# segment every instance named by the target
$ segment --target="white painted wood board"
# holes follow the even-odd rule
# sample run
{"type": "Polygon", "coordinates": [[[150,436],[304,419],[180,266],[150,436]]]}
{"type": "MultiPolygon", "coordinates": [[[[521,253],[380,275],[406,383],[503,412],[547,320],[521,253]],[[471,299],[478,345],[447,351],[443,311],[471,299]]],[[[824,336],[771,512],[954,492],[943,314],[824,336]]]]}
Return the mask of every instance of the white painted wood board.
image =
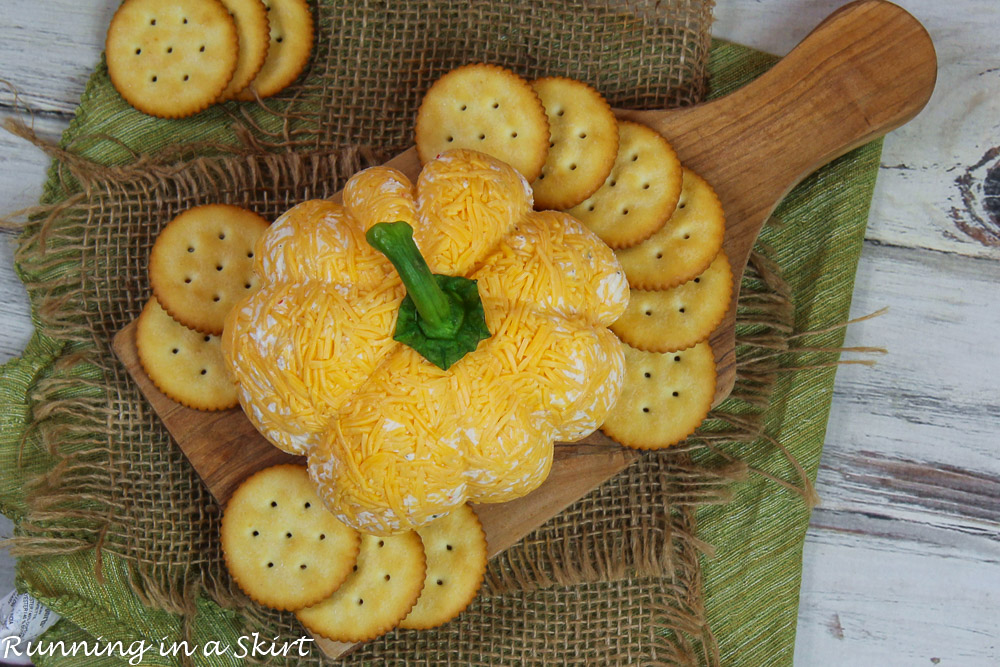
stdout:
{"type": "MultiPolygon", "coordinates": [[[[0,547],[0,596],[4,596],[8,591],[13,589],[15,577],[14,566],[14,561],[9,555],[6,549],[0,547]]],[[[10,520],[0,515],[0,540],[6,539],[12,536],[13,532],[13,525],[10,520]]]]}
{"type": "MultiPolygon", "coordinates": [[[[945,3],[932,0],[900,0],[896,1],[925,25],[934,40],[939,62],[939,77],[933,97],[918,117],[886,138],[867,238],[891,245],[928,248],[970,256],[1000,258],[1000,245],[984,246],[957,229],[951,214],[957,208],[960,219],[971,217],[964,209],[956,179],[1000,141],[1000,54],[994,46],[1000,23],[1000,3],[993,0],[959,0],[945,3]]],[[[846,1],[840,0],[721,0],[716,6],[714,34],[772,53],[784,54],[819,21],[846,1]]]]}

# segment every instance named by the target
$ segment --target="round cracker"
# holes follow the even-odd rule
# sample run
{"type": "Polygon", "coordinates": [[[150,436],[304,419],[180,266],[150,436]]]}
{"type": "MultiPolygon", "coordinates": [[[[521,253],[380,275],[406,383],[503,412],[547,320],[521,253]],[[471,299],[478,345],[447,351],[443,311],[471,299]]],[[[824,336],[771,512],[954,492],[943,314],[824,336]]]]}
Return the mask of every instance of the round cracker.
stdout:
{"type": "Polygon", "coordinates": [[[176,118],[194,114],[210,106],[228,85],[236,68],[239,50],[236,26],[228,11],[219,0],[126,0],[115,13],[108,30],[105,47],[108,70],[113,85],[127,102],[144,113],[167,118],[176,118]]]}
{"type": "Polygon", "coordinates": [[[263,66],[269,50],[270,38],[268,13],[265,6],[261,0],[221,0],[233,17],[237,29],[239,42],[239,52],[236,68],[229,84],[219,97],[218,101],[223,102],[232,99],[252,82],[263,66]]]}
{"type": "Polygon", "coordinates": [[[303,465],[284,464],[261,470],[243,482],[227,503],[221,526],[221,542],[228,570],[241,589],[256,602],[280,610],[295,610],[317,603],[331,595],[351,575],[359,552],[361,537],[359,533],[340,522],[323,504],[303,465]]]}
{"type": "Polygon", "coordinates": [[[582,82],[562,77],[545,77],[531,83],[541,100],[548,118],[550,133],[549,152],[540,175],[532,185],[537,209],[568,209],[590,197],[606,180],[615,162],[619,141],[617,121],[609,105],[597,91],[582,82]]]}
{"type": "Polygon", "coordinates": [[[268,15],[270,40],[266,59],[258,74],[249,85],[236,95],[236,100],[251,101],[257,97],[266,98],[277,94],[296,80],[307,64],[313,48],[314,30],[312,14],[306,0],[262,0],[268,15]]]}
{"type": "Polygon", "coordinates": [[[654,130],[638,123],[624,121],[618,123],[619,141],[618,152],[613,166],[603,185],[589,197],[567,211],[593,231],[612,248],[626,248],[640,243],[665,225],[677,206],[682,184],[681,165],[674,150],[664,137],[654,130]]]}
{"type": "Polygon", "coordinates": [[[254,247],[258,238],[267,228],[269,223],[254,212],[232,205],[212,204],[192,208],[179,215],[166,225],[155,242],[150,256],[149,275],[152,288],[157,299],[170,316],[185,326],[210,334],[221,334],[225,318],[231,308],[259,284],[259,280],[253,271],[254,247]]]}
{"type": "Polygon", "coordinates": [[[139,358],[144,370],[159,390],[173,400],[193,409],[212,411],[235,407],[238,401],[236,385],[223,358],[220,338],[194,331],[173,320],[154,298],[147,303],[139,317],[136,332],[136,344],[139,358]]]}
{"type": "Polygon", "coordinates": [[[710,411],[716,388],[716,369],[713,351],[708,342],[703,342],[687,350],[669,353],[646,352],[624,345],[626,364],[625,380],[619,399],[601,428],[604,433],[624,446],[639,449],[662,449],[678,443],[694,432],[710,411]]]}
{"type": "Polygon", "coordinates": [[[667,289],[693,279],[706,270],[722,248],[725,231],[725,217],[720,200],[710,185],[702,178],[689,169],[684,168],[682,189],[676,210],[667,224],[646,241],[634,247],[615,251],[632,288],[652,290],[667,289]]]}
{"type": "Polygon", "coordinates": [[[656,352],[669,352],[686,349],[708,338],[722,320],[729,307],[732,292],[733,276],[725,251],[721,251],[706,271],[692,280],[667,290],[652,291],[632,289],[627,310],[610,328],[624,342],[640,350],[656,352]]]}
{"type": "Polygon", "coordinates": [[[334,641],[355,642],[371,640],[391,630],[411,611],[419,596],[423,586],[426,568],[425,556],[419,535],[413,531],[399,535],[382,537],[371,535],[363,535],[355,571],[333,595],[316,605],[297,611],[296,616],[310,632],[334,641]]]}
{"type": "Polygon", "coordinates": [[[469,505],[463,505],[418,530],[427,560],[425,579],[422,592],[414,608],[400,623],[400,627],[408,629],[427,629],[444,624],[458,615],[471,603],[480,589],[487,565],[487,546],[486,537],[478,517],[469,505]]]}
{"type": "Polygon", "coordinates": [[[422,164],[426,163],[447,150],[465,148],[488,154],[509,164],[520,172],[530,184],[539,176],[548,152],[549,126],[542,102],[529,83],[509,70],[494,65],[472,64],[452,70],[437,80],[426,93],[418,111],[415,130],[417,151],[422,164]]]}

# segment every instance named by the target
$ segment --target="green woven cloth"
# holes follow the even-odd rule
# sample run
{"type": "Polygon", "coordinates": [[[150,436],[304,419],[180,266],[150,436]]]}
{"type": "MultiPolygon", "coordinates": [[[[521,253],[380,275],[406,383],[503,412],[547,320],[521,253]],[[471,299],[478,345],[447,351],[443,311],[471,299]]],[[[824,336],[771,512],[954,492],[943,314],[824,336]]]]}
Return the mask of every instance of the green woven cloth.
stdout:
{"type": "MultiPolygon", "coordinates": [[[[714,555],[701,561],[705,614],[723,665],[776,665],[792,663],[802,547],[810,513],[800,496],[763,477],[755,474],[735,486],[733,501],[699,508],[697,538],[714,546],[714,555]]],[[[826,330],[846,320],[880,154],[880,142],[859,149],[812,175],[786,198],[761,238],[789,286],[798,332],[826,330]]],[[[80,548],[61,555],[29,556],[18,561],[18,584],[65,617],[46,635],[46,641],[79,641],[99,637],[126,642],[187,636],[194,645],[222,639],[232,643],[242,626],[239,616],[202,597],[187,620],[167,610],[150,610],[143,585],[116,554],[80,548]]],[[[100,370],[67,361],[84,341],[62,340],[36,334],[22,358],[5,364],[0,382],[0,509],[17,522],[25,518],[28,486],[44,482],[56,460],[39,439],[32,424],[60,411],[59,399],[101,401],[100,370]],[[49,400],[46,416],[32,412],[33,401],[42,389],[49,400]]],[[[808,351],[787,359],[797,370],[779,374],[765,419],[768,434],[782,443],[814,479],[820,456],[832,392],[835,355],[808,351]]],[[[128,161],[131,151],[156,150],[182,139],[234,141],[227,114],[217,110],[190,120],[163,122],[145,119],[132,135],[128,149],[102,139],[74,148],[108,165],[128,161]]],[[[136,117],[110,88],[104,67],[99,67],[88,87],[76,121],[62,141],[65,146],[136,117]]],[[[720,41],[711,47],[710,96],[720,96],[752,80],[775,62],[775,58],[720,41]]],[[[794,481],[796,472],[780,449],[764,441],[729,452],[752,467],[794,481]]],[[[63,540],[68,550],[103,540],[85,521],[52,540],[63,540]]],[[[82,515],[100,505],[84,494],[71,498],[51,497],[53,514],[77,506],[82,515]]],[[[807,339],[810,347],[833,349],[841,345],[844,332],[837,328],[807,339]]],[[[122,660],[76,657],[64,662],[54,658],[38,659],[41,664],[114,664],[122,660]]],[[[45,190],[48,201],[56,201],[65,184],[54,170],[45,190]]],[[[61,444],[64,454],[82,438],[69,423],[61,444]]],[[[175,658],[159,657],[154,649],[143,664],[178,664],[175,658]]],[[[497,661],[515,661],[513,649],[499,651],[497,661]]],[[[32,518],[44,521],[46,508],[34,507],[32,518]]],[[[266,126],[270,117],[256,110],[250,114],[266,126]]],[[[57,273],[62,269],[57,261],[40,271],[57,273]]],[[[212,664],[238,664],[231,654],[212,664]]],[[[45,241],[56,249],[62,241],[55,236],[45,241]]],[[[214,525],[214,517],[205,516],[206,529],[214,525]]],[[[24,276],[36,283],[45,276],[24,276]]],[[[617,595],[612,584],[605,595],[617,595]]]]}
{"type": "MultiPolygon", "coordinates": [[[[735,498],[725,506],[707,506],[699,509],[699,537],[716,547],[715,557],[702,561],[708,622],[719,643],[723,665],[779,665],[792,663],[802,569],[801,556],[810,513],[800,497],[757,474],[735,486],[735,498]]],[[[758,241],[770,247],[792,294],[796,332],[828,331],[802,339],[809,348],[832,349],[842,346],[845,331],[837,326],[847,320],[882,148],[881,139],[851,152],[808,177],[783,200],[758,241]]],[[[824,352],[802,352],[789,365],[804,369],[779,375],[765,417],[765,432],[782,442],[814,481],[822,450],[833,391],[837,357],[824,352]]],[[[733,45],[715,44],[711,55],[712,97],[737,88],[772,65],[774,58],[733,45]]],[[[786,480],[797,476],[785,455],[763,443],[742,457],[749,465],[786,480]]]]}

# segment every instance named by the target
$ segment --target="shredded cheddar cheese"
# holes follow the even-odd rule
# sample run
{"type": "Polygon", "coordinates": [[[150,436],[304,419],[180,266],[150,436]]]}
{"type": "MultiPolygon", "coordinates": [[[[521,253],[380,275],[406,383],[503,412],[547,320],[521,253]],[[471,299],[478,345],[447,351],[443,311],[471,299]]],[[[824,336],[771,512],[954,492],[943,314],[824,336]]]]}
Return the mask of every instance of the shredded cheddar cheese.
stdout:
{"type": "Polygon", "coordinates": [[[425,166],[418,179],[417,196],[418,225],[415,229],[415,240],[433,272],[451,275],[466,275],[509,231],[533,207],[530,187],[519,173],[507,165],[485,155],[468,151],[453,151],[445,154],[425,166]]]}
{"type": "Polygon", "coordinates": [[[416,206],[414,200],[414,189],[408,178],[398,170],[387,168],[379,168],[362,171],[350,179],[344,190],[343,196],[346,208],[361,232],[365,232],[372,226],[380,222],[405,221],[412,227],[416,226],[416,206]]]}
{"type": "Polygon", "coordinates": [[[344,522],[367,533],[390,534],[413,529],[465,502],[501,502],[525,495],[545,480],[552,463],[554,441],[574,441],[598,428],[619,395],[625,373],[622,346],[607,328],[624,310],[629,295],[624,275],[611,250],[567,214],[531,212],[531,190],[517,172],[501,162],[471,151],[453,151],[426,165],[415,188],[399,171],[378,167],[356,174],[345,187],[343,207],[324,201],[306,202],[290,210],[263,235],[255,251],[262,287],[229,313],[222,348],[238,382],[241,403],[252,422],[276,447],[308,456],[310,473],[328,507],[344,522]],[[417,243],[433,271],[477,279],[491,336],[445,372],[413,350],[392,340],[397,310],[405,291],[388,260],[365,242],[364,231],[377,222],[397,220],[412,223],[417,243]]]}

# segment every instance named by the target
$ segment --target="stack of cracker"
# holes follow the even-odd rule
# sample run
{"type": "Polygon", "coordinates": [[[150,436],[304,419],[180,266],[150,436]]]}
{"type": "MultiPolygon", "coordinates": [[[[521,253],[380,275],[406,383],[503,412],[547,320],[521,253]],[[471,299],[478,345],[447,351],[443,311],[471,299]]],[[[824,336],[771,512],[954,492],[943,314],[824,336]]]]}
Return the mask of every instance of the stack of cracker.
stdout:
{"type": "Polygon", "coordinates": [[[428,90],[418,113],[415,143],[422,163],[448,149],[469,148],[492,155],[516,167],[533,187],[536,208],[561,210],[573,215],[614,250],[632,287],[629,309],[611,328],[626,346],[626,379],[622,394],[601,430],[624,446],[646,449],[669,447],[691,434],[708,414],[715,394],[716,368],[708,338],[726,314],[732,295],[732,272],[722,246],[726,220],[719,200],[708,182],[682,165],[666,138],[650,128],[633,122],[619,122],[602,95],[584,83],[560,77],[548,77],[529,82],[498,66],[475,64],[449,71],[428,90]]]}
{"type": "Polygon", "coordinates": [[[233,100],[253,100],[274,95],[292,83],[304,69],[313,47],[313,19],[306,0],[126,0],[115,13],[108,30],[105,49],[108,71],[113,84],[127,102],[142,112],[164,118],[185,117],[201,111],[213,104],[233,100]]]}
{"type": "Polygon", "coordinates": [[[280,465],[262,470],[243,482],[227,504],[221,527],[221,540],[228,569],[240,588],[256,602],[280,610],[292,610],[311,633],[336,642],[369,641],[395,628],[426,629],[440,625],[460,614],[477,595],[487,566],[487,546],[484,531],[474,511],[466,504],[416,531],[389,536],[363,535],[341,523],[324,507],[304,465],[280,465]]]}
{"type": "Polygon", "coordinates": [[[231,205],[213,204],[192,208],[179,215],[163,228],[151,251],[149,273],[153,295],[142,311],[136,328],[136,344],[139,358],[144,370],[159,390],[172,399],[188,407],[201,410],[222,410],[238,405],[236,386],[223,359],[220,339],[225,318],[234,303],[248,291],[256,288],[258,280],[253,272],[255,243],[269,223],[254,212],[231,205]]]}
{"type": "MultiPolygon", "coordinates": [[[[680,193],[666,221],[643,241],[615,250],[632,288],[628,309],[611,328],[626,346],[627,376],[617,407],[601,428],[608,436],[628,446],[652,450],[678,443],[692,433],[709,413],[715,393],[716,373],[714,354],[707,340],[727,312],[732,294],[732,272],[722,245],[726,220],[720,203],[709,183],[687,168],[680,169],[680,193]]],[[[627,164],[638,165],[646,154],[637,146],[627,164]]],[[[613,172],[605,186],[610,187],[617,176],[613,172]]]]}

